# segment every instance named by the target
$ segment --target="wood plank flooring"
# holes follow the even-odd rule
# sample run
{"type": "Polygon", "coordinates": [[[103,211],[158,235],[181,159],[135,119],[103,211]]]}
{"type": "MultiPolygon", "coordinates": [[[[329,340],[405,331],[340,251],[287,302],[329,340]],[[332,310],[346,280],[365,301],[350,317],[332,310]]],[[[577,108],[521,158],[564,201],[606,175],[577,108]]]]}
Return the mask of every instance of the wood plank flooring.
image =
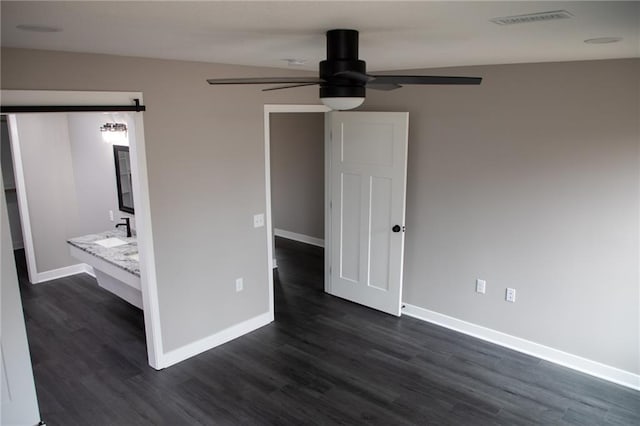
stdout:
{"type": "Polygon", "coordinates": [[[23,303],[42,419],[50,426],[97,425],[355,425],[364,424],[387,425],[522,425],[533,424],[556,425],[640,425],[640,393],[522,354],[407,317],[396,318],[329,296],[323,292],[323,249],[278,238],[276,250],[279,269],[275,272],[276,318],[275,323],[163,371],[156,371],[147,366],[142,312],[98,287],[90,276],[79,275],[34,286],[27,283],[23,257],[18,256],[23,303]]]}

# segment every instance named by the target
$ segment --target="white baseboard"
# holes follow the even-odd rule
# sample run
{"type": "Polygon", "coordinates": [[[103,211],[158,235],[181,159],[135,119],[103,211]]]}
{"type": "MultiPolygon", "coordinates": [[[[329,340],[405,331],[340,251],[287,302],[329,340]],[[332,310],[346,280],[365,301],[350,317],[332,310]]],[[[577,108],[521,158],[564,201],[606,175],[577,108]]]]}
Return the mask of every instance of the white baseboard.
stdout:
{"type": "Polygon", "coordinates": [[[82,273],[87,273],[95,277],[95,274],[93,274],[93,269],[88,265],[82,263],[47,271],[37,273],[35,280],[32,284],[36,284],[45,282],[65,277],[82,273]]]}
{"type": "Polygon", "coordinates": [[[258,316],[228,328],[220,332],[166,353],[161,356],[161,364],[160,368],[165,368],[223,344],[266,325],[273,321],[273,315],[267,312],[258,316]]]}
{"type": "Polygon", "coordinates": [[[636,374],[559,350],[491,329],[429,310],[405,303],[402,314],[412,317],[450,329],[514,350],[564,366],[632,389],[640,390],[640,375],[636,374]]]}
{"type": "Polygon", "coordinates": [[[94,278],[96,278],[96,275],[93,267],[87,264],[82,264],[86,267],[85,268],[84,272],[93,277],[94,278]]]}
{"type": "Polygon", "coordinates": [[[324,240],[322,239],[309,236],[302,234],[297,233],[276,228],[274,228],[274,235],[280,237],[300,242],[320,247],[324,247],[324,240]]]}

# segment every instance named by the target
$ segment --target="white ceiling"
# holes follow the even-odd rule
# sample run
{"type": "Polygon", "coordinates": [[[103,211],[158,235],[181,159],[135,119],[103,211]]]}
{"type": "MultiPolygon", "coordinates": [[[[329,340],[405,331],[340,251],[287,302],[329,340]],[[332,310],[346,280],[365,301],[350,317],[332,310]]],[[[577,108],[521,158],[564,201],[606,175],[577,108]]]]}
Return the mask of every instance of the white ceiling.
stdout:
{"type": "Polygon", "coordinates": [[[360,30],[360,57],[367,61],[368,70],[375,71],[452,66],[640,57],[640,2],[559,2],[549,1],[527,2],[440,2],[358,1],[338,2],[316,1],[280,2],[263,1],[191,2],[180,1],[166,2],[14,2],[1,0],[1,46],[80,52],[89,52],[133,56],[287,68],[286,57],[308,61],[297,69],[317,70],[317,63],[325,57],[324,32],[338,27],[360,30]],[[502,26],[489,22],[490,18],[563,9],[569,11],[574,18],[555,21],[502,26]],[[25,32],[15,27],[22,24],[52,26],[64,30],[56,33],[25,32]],[[583,40],[598,37],[623,37],[623,41],[612,44],[585,44],[583,40]]]}

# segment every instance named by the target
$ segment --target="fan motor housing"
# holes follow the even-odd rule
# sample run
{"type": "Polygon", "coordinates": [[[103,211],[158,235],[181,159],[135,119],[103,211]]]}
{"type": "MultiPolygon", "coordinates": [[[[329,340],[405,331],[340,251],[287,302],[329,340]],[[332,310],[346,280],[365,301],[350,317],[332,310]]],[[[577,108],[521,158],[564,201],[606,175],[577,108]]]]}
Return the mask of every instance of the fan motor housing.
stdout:
{"type": "Polygon", "coordinates": [[[336,73],[347,71],[353,71],[366,74],[366,62],[358,59],[358,31],[338,29],[326,32],[327,44],[327,59],[320,62],[319,67],[319,77],[327,82],[320,85],[320,97],[365,97],[365,82],[342,77],[335,77],[336,73]]]}

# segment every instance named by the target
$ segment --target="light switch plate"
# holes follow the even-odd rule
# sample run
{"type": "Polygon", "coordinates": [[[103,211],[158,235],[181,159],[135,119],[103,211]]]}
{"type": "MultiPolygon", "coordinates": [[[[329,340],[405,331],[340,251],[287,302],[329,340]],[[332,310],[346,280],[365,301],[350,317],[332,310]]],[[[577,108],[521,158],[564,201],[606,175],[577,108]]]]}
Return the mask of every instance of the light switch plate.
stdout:
{"type": "Polygon", "coordinates": [[[478,293],[485,294],[486,292],[486,282],[485,280],[477,279],[476,282],[476,292],[478,293]]]}
{"type": "Polygon", "coordinates": [[[265,223],[264,222],[264,214],[257,214],[253,216],[254,228],[256,228],[263,227],[265,223]]]}

